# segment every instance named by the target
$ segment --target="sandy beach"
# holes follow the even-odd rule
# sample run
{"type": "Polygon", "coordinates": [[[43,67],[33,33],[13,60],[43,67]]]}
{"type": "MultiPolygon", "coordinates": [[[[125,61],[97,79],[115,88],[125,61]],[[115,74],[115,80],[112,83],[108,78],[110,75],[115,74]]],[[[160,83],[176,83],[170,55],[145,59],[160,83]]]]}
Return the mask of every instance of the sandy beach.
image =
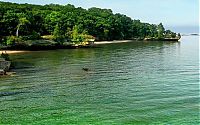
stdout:
{"type": "Polygon", "coordinates": [[[0,50],[0,54],[3,53],[11,54],[22,53],[28,52],[29,51],[25,51],[15,50],[0,50]]]}
{"type": "Polygon", "coordinates": [[[120,43],[131,42],[133,40],[115,40],[113,41],[103,41],[95,42],[93,43],[97,45],[102,44],[107,44],[116,43],[120,43]]]}
{"type": "MultiPolygon", "coordinates": [[[[130,42],[133,40],[116,40],[112,41],[102,41],[94,42],[95,45],[100,45],[103,44],[101,45],[106,44],[119,43],[123,43],[130,42]]],[[[12,54],[25,53],[26,53],[31,51],[17,50],[0,50],[0,54],[3,53],[12,54]]]]}

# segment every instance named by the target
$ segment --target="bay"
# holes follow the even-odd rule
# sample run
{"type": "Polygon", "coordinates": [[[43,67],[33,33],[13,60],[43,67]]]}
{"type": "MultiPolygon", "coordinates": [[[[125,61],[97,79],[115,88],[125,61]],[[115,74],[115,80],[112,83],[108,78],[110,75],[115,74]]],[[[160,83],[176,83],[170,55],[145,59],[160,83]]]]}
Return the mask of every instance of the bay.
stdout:
{"type": "Polygon", "coordinates": [[[199,36],[183,36],[180,42],[135,42],[99,45],[95,48],[58,50],[42,51],[23,53],[11,55],[11,59],[14,60],[16,76],[0,78],[0,124],[82,124],[110,125],[113,124],[175,124],[199,124],[199,36]],[[88,67],[89,71],[81,70],[88,67]]]}

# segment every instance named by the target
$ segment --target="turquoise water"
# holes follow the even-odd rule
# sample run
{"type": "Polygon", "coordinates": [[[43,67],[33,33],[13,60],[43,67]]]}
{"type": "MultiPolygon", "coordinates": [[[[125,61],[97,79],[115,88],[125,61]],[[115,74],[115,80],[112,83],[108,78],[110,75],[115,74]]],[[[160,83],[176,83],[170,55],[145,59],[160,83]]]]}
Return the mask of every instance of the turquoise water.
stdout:
{"type": "Polygon", "coordinates": [[[196,125],[200,123],[199,118],[199,57],[198,36],[187,36],[182,38],[181,42],[176,43],[168,42],[137,42],[113,44],[100,45],[96,48],[64,50],[58,50],[34,52],[30,52],[22,54],[16,54],[11,56],[16,66],[14,70],[17,74],[16,76],[0,78],[0,124],[32,124],[39,125],[43,124],[52,125],[58,124],[101,125],[109,125],[114,124],[118,125],[133,124],[155,124],[196,125]],[[82,68],[89,68],[88,72],[82,70],[82,68]]]}

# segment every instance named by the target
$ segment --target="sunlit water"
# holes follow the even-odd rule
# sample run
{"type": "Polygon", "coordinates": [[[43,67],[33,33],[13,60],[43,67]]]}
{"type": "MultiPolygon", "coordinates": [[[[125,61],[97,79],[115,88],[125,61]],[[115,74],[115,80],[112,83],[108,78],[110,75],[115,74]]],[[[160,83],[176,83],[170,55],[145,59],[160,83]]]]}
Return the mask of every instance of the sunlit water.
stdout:
{"type": "Polygon", "coordinates": [[[14,70],[17,74],[16,76],[0,78],[0,124],[33,124],[37,125],[44,124],[50,125],[61,124],[89,124],[106,125],[117,124],[121,125],[126,124],[184,124],[191,125],[199,124],[199,57],[198,36],[188,36],[182,38],[181,42],[176,43],[168,42],[137,42],[101,45],[96,48],[82,49],[54,50],[50,51],[32,52],[21,54],[12,55],[11,57],[16,66],[14,70]],[[82,68],[89,68],[88,72],[82,70],[82,68]]]}

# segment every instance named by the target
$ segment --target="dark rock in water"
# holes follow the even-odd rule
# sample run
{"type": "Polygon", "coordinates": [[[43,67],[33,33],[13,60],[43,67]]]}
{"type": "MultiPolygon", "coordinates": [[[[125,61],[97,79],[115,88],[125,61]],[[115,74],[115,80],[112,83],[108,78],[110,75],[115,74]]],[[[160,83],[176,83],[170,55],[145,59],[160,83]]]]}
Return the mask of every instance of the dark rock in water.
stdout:
{"type": "Polygon", "coordinates": [[[10,68],[11,62],[9,61],[3,60],[5,59],[0,59],[0,69],[5,70],[3,71],[8,71],[10,68]]]}
{"type": "Polygon", "coordinates": [[[6,72],[9,71],[11,63],[10,61],[6,61],[4,58],[0,58],[0,75],[6,75],[6,72]]]}
{"type": "Polygon", "coordinates": [[[82,70],[86,71],[90,71],[89,70],[88,68],[82,68],[82,70]]]}

